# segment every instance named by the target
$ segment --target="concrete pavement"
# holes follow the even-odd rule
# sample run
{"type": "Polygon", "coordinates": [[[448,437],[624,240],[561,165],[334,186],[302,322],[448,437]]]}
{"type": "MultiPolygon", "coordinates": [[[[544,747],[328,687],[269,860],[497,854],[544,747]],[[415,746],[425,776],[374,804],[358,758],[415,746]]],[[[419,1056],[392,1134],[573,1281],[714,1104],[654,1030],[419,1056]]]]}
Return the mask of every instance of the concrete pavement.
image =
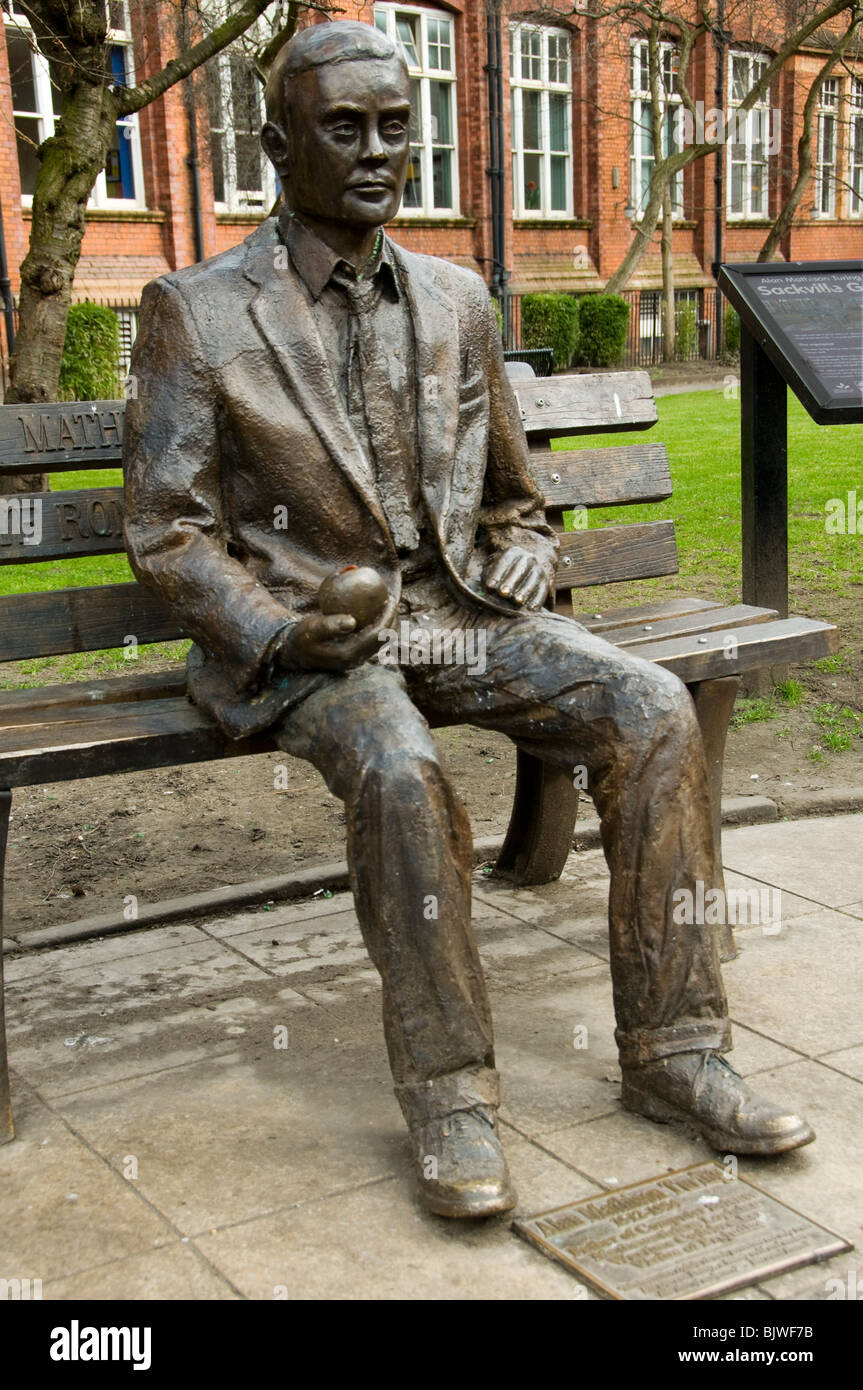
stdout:
{"type": "MultiPolygon", "coordinates": [[[[449,1223],[422,1213],[413,1195],[403,1123],[392,1093],[381,1029],[378,979],[364,953],[350,897],[342,894],[6,957],[9,1038],[18,1139],[0,1150],[0,1278],[41,1279],[44,1299],[235,1299],[240,1298],[583,1299],[584,1293],[572,1277],[514,1236],[507,1217],[480,1224],[449,1223]]],[[[863,814],[744,826],[723,833],[727,886],[781,889],[781,922],[738,929],[739,959],[724,968],[737,1044],[731,1061],[765,1091],[805,1112],[819,1134],[815,1144],[777,1160],[742,1159],[739,1170],[774,1195],[863,1247],[863,853],[863,814]]],[[[518,891],[476,875],[475,926],[491,990],[504,1092],[502,1132],[525,1214],[710,1158],[707,1146],[676,1128],[656,1125],[620,1110],[605,921],[607,875],[600,850],[573,853],[558,885],[518,891]]],[[[826,1298],[828,1278],[863,1285],[863,1256],[856,1250],[826,1264],[783,1275],[731,1296],[744,1299],[826,1298]]]]}

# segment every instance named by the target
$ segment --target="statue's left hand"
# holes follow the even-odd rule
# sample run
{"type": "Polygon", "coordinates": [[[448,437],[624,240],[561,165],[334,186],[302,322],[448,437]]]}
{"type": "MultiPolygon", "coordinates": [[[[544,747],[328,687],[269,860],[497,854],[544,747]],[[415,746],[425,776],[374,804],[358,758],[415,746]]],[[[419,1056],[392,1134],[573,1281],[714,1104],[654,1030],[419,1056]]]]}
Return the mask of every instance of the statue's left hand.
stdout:
{"type": "Polygon", "coordinates": [[[482,580],[486,588],[526,609],[536,609],[543,603],[548,592],[548,582],[546,574],[539,562],[529,551],[519,546],[511,546],[488,562],[482,580]]]}

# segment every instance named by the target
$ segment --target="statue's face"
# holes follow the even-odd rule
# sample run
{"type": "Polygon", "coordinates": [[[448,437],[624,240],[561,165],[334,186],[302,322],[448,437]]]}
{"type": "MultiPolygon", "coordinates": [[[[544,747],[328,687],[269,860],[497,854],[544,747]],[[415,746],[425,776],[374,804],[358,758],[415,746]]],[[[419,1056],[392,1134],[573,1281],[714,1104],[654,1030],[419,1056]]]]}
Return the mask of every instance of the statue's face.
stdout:
{"type": "Polygon", "coordinates": [[[305,72],[294,79],[289,126],[285,138],[285,162],[290,204],[294,211],[363,228],[381,225],[398,213],[410,154],[410,110],[408,77],[403,63],[397,58],[389,60],[364,59],[324,65],[305,72]]]}

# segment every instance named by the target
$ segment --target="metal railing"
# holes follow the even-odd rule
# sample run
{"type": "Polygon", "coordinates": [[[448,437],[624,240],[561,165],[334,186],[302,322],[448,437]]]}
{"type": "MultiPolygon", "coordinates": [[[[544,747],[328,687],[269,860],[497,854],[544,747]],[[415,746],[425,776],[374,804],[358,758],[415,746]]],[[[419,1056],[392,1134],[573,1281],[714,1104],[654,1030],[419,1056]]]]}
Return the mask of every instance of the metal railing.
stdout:
{"type": "MultiPolygon", "coordinates": [[[[716,360],[723,352],[725,300],[717,287],[678,290],[675,295],[675,361],[716,360]]],[[[631,305],[626,345],[618,367],[639,367],[657,365],[663,361],[663,335],[664,309],[662,292],[658,290],[625,290],[621,296],[631,305]]],[[[502,308],[504,348],[509,352],[525,351],[522,336],[522,295],[507,294],[502,308]]]]}

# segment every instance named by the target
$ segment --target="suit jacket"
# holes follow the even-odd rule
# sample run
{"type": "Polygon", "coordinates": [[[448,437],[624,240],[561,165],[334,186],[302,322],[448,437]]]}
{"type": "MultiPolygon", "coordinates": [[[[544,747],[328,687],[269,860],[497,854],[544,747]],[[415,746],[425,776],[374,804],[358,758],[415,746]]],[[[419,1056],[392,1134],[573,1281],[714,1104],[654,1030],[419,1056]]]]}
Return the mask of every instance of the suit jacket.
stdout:
{"type": "MultiPolygon", "coordinates": [[[[391,596],[384,626],[392,626],[400,595],[400,568],[371,469],[333,380],[301,283],[279,238],[276,219],[269,219],[237,248],[151,283],[145,288],[131,370],[137,393],[127,404],[124,447],[126,547],[137,579],[159,592],[197,645],[189,656],[189,693],[234,738],[264,729],[323,680],[319,673],[272,674],[270,654],[285,625],[314,610],[317,588],[329,573],[349,563],[372,566],[382,575],[391,596]]],[[[512,613],[506,601],[478,593],[483,565],[495,552],[517,543],[533,553],[552,578],[558,546],[530,471],[524,429],[504,368],[499,333],[486,286],[474,273],[435,258],[410,253],[392,244],[392,255],[413,324],[416,345],[418,466],[422,495],[449,585],[473,604],[512,613]]]]}

